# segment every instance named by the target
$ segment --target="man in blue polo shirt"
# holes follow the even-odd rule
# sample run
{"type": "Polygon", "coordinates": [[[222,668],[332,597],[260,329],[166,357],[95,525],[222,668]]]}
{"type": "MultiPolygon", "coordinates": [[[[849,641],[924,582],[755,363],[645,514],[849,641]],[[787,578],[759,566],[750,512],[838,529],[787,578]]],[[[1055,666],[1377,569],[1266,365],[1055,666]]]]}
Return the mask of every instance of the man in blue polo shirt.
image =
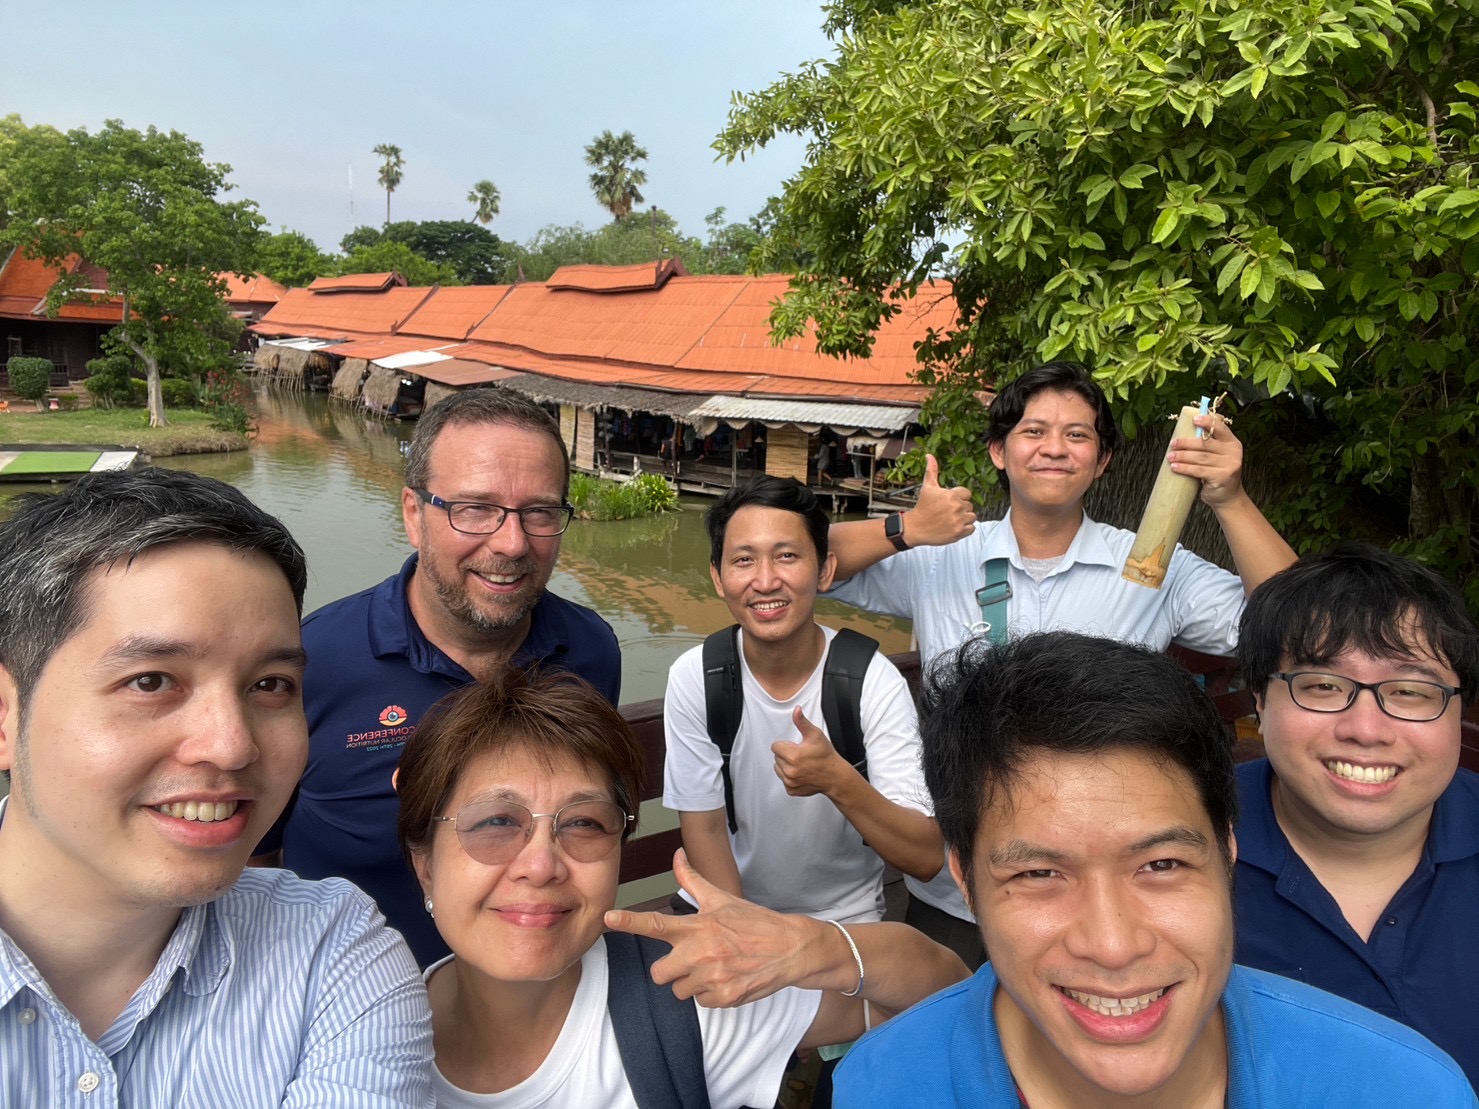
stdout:
{"type": "Polygon", "coordinates": [[[1270,579],[1251,596],[1241,626],[1239,654],[1246,680],[1256,699],[1267,757],[1238,769],[1243,815],[1237,830],[1238,960],[1318,986],[1413,1027],[1452,1055],[1479,1089],[1479,952],[1473,940],[1473,922],[1479,918],[1479,775],[1458,768],[1462,708],[1479,691],[1479,635],[1457,590],[1425,566],[1371,547],[1349,546],[1306,560],[1270,579]]]}
{"type": "Polygon", "coordinates": [[[835,1103],[840,1109],[1047,1106],[1204,1109],[1283,1107],[1479,1106],[1459,1066],[1416,1032],[1323,991],[1233,964],[1232,878],[1237,801],[1231,747],[1215,708],[1177,663],[1148,649],[1068,632],[1030,634],[996,649],[976,640],[940,658],[919,706],[924,768],[954,875],[973,909],[992,959],[969,981],[942,991],[863,1037],[837,1070],[835,1103]]]}
{"type": "Polygon", "coordinates": [[[568,454],[555,421],[533,402],[504,389],[480,388],[459,392],[429,409],[419,420],[409,452],[402,498],[403,521],[414,553],[397,574],[375,587],[320,608],[303,623],[303,637],[309,660],[304,685],[311,746],[307,766],[287,812],[259,847],[260,861],[277,862],[307,877],[346,876],[375,898],[390,924],[401,931],[423,966],[448,954],[395,839],[397,803],[391,780],[403,746],[431,704],[451,689],[510,667],[555,667],[577,673],[616,704],[620,691],[620,657],[614,632],[598,614],[546,591],[570,517],[568,454]]]}

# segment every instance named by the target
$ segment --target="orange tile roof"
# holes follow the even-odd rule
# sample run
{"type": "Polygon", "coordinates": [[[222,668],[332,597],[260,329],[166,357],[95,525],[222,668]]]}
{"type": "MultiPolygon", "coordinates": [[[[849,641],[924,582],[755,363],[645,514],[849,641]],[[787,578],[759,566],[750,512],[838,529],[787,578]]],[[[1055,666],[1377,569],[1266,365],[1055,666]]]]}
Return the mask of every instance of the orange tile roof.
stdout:
{"type": "Polygon", "coordinates": [[[354,340],[334,345],[328,351],[337,356],[375,360],[413,351],[437,349],[441,344],[421,338],[395,336],[395,337],[354,340]]]}
{"type": "Polygon", "coordinates": [[[638,267],[614,267],[609,279],[597,273],[583,288],[570,283],[568,271],[601,271],[603,267],[565,267],[566,282],[440,289],[391,288],[382,292],[321,296],[293,290],[252,329],[263,334],[351,338],[384,337],[465,340],[440,352],[487,365],[539,373],[574,381],[674,391],[918,404],[930,390],[913,382],[914,348],[928,329],[953,323],[955,308],[948,282],[927,283],[878,333],[870,358],[845,360],[818,354],[810,334],[772,346],[768,318],[773,302],[787,291],[787,276],[675,275],[658,286],[619,287],[635,268],[650,276],[653,265],[638,267]],[[415,295],[424,299],[406,308],[415,295]]]}
{"type": "Polygon", "coordinates": [[[345,291],[375,291],[389,289],[394,286],[405,286],[406,282],[399,274],[392,272],[375,274],[357,274],[338,277],[318,277],[307,287],[314,292],[335,293],[345,291]]]}
{"type": "MultiPolygon", "coordinates": [[[[0,269],[0,316],[15,318],[46,318],[44,299],[58,277],[58,268],[27,256],[19,249],[15,249],[0,269]]],[[[121,298],[108,296],[71,299],[63,305],[57,318],[64,321],[116,324],[121,321],[121,298]]],[[[68,273],[81,269],[94,282],[106,276],[94,267],[88,267],[74,254],[63,264],[68,273]]]]}
{"type": "Polygon", "coordinates": [[[400,325],[399,333],[447,339],[462,340],[492,312],[509,292],[512,286],[496,285],[490,286],[442,287],[400,325]]]}
{"type": "Polygon", "coordinates": [[[659,262],[614,266],[587,264],[568,265],[558,268],[544,284],[553,289],[572,289],[590,292],[622,292],[659,288],[672,276],[686,276],[687,272],[680,259],[670,258],[659,262]]]}
{"type": "Polygon", "coordinates": [[[224,299],[229,303],[277,303],[287,292],[286,287],[267,276],[259,273],[243,278],[233,273],[225,273],[217,275],[226,282],[227,290],[224,299]]]}
{"type": "Polygon", "coordinates": [[[252,331],[267,335],[309,335],[326,338],[367,338],[394,334],[402,322],[427,300],[434,290],[423,287],[414,288],[399,286],[373,292],[339,292],[327,297],[317,294],[311,288],[288,290],[280,301],[252,326],[252,331]]]}

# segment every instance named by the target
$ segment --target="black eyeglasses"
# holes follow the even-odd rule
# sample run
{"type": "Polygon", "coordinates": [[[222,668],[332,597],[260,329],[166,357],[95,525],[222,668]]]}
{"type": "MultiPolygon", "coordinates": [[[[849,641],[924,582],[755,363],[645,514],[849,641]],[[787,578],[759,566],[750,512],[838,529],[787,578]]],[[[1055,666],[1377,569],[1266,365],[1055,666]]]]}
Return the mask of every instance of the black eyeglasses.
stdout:
{"type": "Polygon", "coordinates": [[[1331,713],[1343,711],[1351,706],[1361,690],[1372,690],[1380,710],[1395,718],[1412,722],[1426,722],[1438,719],[1461,688],[1431,681],[1414,679],[1395,679],[1374,683],[1363,683],[1340,675],[1300,671],[1271,674],[1287,684],[1295,704],[1309,711],[1331,713]]]}
{"type": "Polygon", "coordinates": [[[574,861],[589,863],[604,859],[616,848],[623,833],[635,819],[614,802],[591,800],[569,803],[552,814],[538,814],[515,802],[499,801],[479,802],[465,806],[453,817],[434,817],[433,822],[453,823],[464,851],[474,860],[489,865],[501,865],[512,861],[530,840],[536,821],[547,818],[552,821],[553,834],[562,851],[574,861]]]}
{"type": "Polygon", "coordinates": [[[446,501],[423,488],[412,489],[422,501],[446,511],[450,525],[453,529],[466,534],[493,534],[501,528],[510,514],[518,515],[521,527],[527,536],[552,536],[562,534],[567,528],[574,510],[570,504],[533,506],[521,508],[511,508],[494,504],[469,501],[446,501]]]}

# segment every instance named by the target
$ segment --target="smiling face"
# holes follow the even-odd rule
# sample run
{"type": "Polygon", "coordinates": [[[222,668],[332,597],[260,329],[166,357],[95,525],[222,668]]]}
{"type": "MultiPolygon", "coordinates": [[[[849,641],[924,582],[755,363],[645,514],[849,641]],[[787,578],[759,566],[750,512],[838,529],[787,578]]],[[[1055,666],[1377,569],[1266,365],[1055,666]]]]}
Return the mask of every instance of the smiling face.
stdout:
{"type": "MultiPolygon", "coordinates": [[[[985,813],[975,845],[973,906],[999,982],[994,1007],[1009,1065],[1027,1096],[1054,1090],[1065,1103],[1092,1104],[1107,1092],[1132,1096],[1160,1090],[1170,1104],[1197,1104],[1208,1084],[1225,1079],[1226,1051],[1219,1002],[1232,964],[1233,936],[1230,878],[1211,825],[1189,775],[1132,749],[1119,749],[1093,756],[1037,754],[1026,764],[1007,797],[985,813]]],[[[951,869],[961,880],[957,858],[952,852],[951,869]]]]}
{"type": "MultiPolygon", "coordinates": [[[[578,971],[578,961],[604,931],[603,914],[615,905],[621,854],[615,844],[607,857],[586,864],[568,857],[554,838],[550,820],[537,820],[529,843],[509,862],[501,865],[482,864],[466,854],[451,823],[436,823],[429,848],[414,855],[416,871],[427,897],[432,900],[437,928],[458,959],[498,982],[547,982],[578,971]]],[[[583,800],[615,801],[609,775],[562,754],[542,760],[518,744],[469,762],[440,815],[453,816],[473,801],[500,799],[516,802],[536,813],[555,813],[570,803],[583,800]]]]}
{"type": "MultiPolygon", "coordinates": [[[[1314,713],[1295,704],[1285,681],[1273,679],[1257,702],[1266,752],[1275,775],[1274,798],[1281,825],[1294,824],[1296,834],[1332,842],[1363,838],[1418,840],[1425,835],[1435,801],[1455,777],[1460,751],[1461,705],[1455,697],[1438,719],[1427,722],[1404,721],[1384,714],[1371,691],[1361,691],[1348,709],[1334,713],[1314,713]]],[[[1370,683],[1402,678],[1412,678],[1459,686],[1457,672],[1420,646],[1406,659],[1379,658],[1354,649],[1345,651],[1320,666],[1295,665],[1286,658],[1283,670],[1316,670],[1370,683]]]]}
{"type": "Polygon", "coordinates": [[[769,643],[785,642],[795,636],[812,634],[816,595],[830,587],[836,560],[831,553],[820,563],[804,517],[793,511],[750,504],[735,512],[726,526],[720,565],[710,567],[715,588],[748,638],[769,643]]]}
{"type": "MultiPolygon", "coordinates": [[[[455,637],[496,635],[525,628],[528,616],[546,588],[559,554],[561,536],[526,536],[518,518],[511,514],[494,534],[468,535],[452,529],[445,510],[422,502],[411,489],[403,489],[403,517],[408,537],[421,556],[411,588],[413,611],[426,632],[442,631],[455,637]]],[[[445,501],[475,501],[513,508],[560,505],[563,501],[565,468],[559,449],[547,433],[505,423],[454,424],[441,430],[429,453],[427,488],[445,501]]]]}
{"type": "Polygon", "coordinates": [[[1080,509],[1084,495],[1110,462],[1109,453],[1101,454],[1095,409],[1076,392],[1044,389],[1034,394],[1025,405],[1022,417],[1003,440],[989,443],[989,454],[997,468],[1004,471],[1009,481],[1012,505],[1030,510],[1080,509]]]}
{"type": "Polygon", "coordinates": [[[295,600],[281,569],[266,556],[200,543],[163,546],[90,574],[87,619],[52,655],[22,707],[11,675],[0,667],[0,758],[12,774],[12,798],[0,829],[0,854],[8,871],[18,867],[62,896],[85,897],[98,906],[179,908],[214,899],[236,881],[249,855],[287,802],[306,761],[307,734],[301,699],[303,661],[295,600]]]}

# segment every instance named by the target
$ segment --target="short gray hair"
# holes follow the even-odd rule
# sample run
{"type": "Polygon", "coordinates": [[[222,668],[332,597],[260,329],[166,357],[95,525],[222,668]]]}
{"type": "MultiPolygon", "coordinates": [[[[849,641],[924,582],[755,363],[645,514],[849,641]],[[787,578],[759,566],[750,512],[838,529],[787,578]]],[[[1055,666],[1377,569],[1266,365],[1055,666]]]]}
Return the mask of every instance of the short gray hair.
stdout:
{"type": "Polygon", "coordinates": [[[212,543],[236,551],[255,551],[266,555],[282,570],[301,614],[307,579],[305,554],[283,524],[229,484],[181,471],[149,468],[85,475],[60,494],[32,494],[19,499],[19,508],[0,528],[0,663],[9,671],[21,696],[29,695],[53,653],[88,620],[89,612],[88,577],[95,569],[120,561],[126,562],[155,547],[184,542],[212,543]]]}
{"type": "Polygon", "coordinates": [[[558,424],[554,418],[534,401],[520,394],[497,387],[476,387],[455,392],[428,409],[419,417],[407,455],[405,483],[410,489],[425,488],[430,475],[430,456],[435,440],[446,427],[462,425],[504,424],[547,434],[558,450],[563,468],[561,498],[568,496],[570,475],[569,454],[558,424]]]}

